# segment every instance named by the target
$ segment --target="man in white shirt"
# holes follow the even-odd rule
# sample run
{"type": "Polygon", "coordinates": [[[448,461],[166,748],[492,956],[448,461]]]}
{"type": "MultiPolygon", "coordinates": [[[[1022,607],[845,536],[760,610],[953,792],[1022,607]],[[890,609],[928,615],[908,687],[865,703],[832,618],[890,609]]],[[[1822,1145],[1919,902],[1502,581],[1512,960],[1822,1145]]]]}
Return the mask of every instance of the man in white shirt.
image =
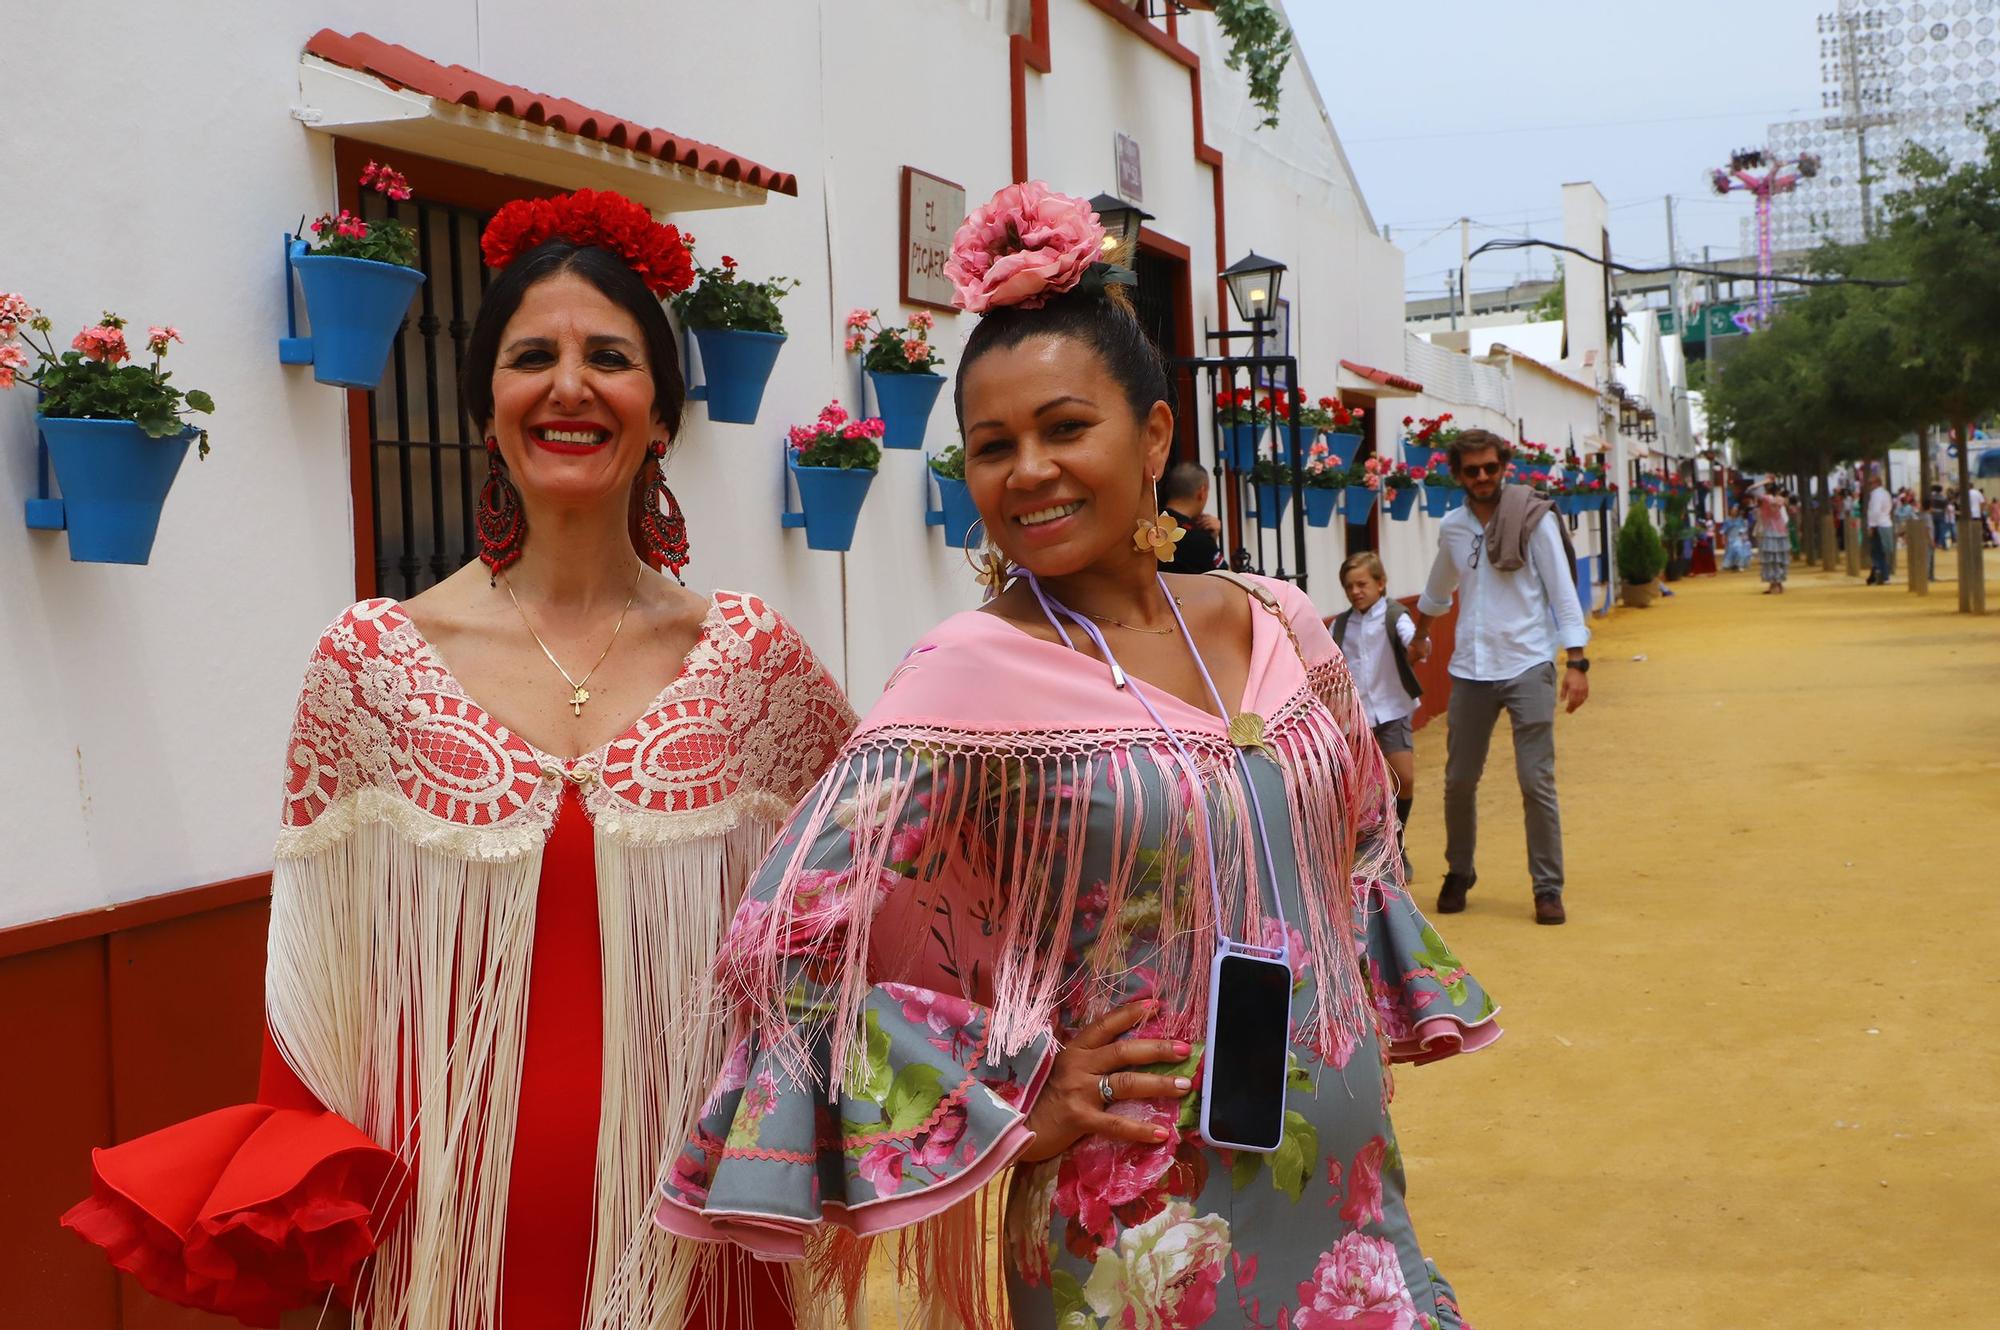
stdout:
{"type": "Polygon", "coordinates": [[[1448,611],[1457,591],[1460,605],[1452,660],[1445,779],[1447,873],[1436,905],[1441,914],[1462,911],[1475,880],[1476,798],[1494,727],[1502,709],[1509,715],[1526,820],[1529,868],[1538,924],[1561,924],[1566,920],[1560,814],[1555,783],[1554,715],[1558,697],[1572,713],[1588,699],[1588,660],[1583,652],[1590,638],[1572,573],[1567,545],[1548,500],[1501,480],[1513,445],[1487,430],[1467,430],[1448,446],[1452,472],[1465,488],[1468,503],[1441,521],[1438,554],[1419,604],[1410,656],[1420,662],[1430,654],[1429,622],[1448,611]],[[1552,661],[1559,648],[1567,658],[1560,673],[1552,661]]]}
{"type": "Polygon", "coordinates": [[[1865,510],[1870,539],[1869,546],[1871,570],[1867,585],[1887,584],[1891,580],[1895,545],[1892,500],[1885,482],[1878,476],[1871,474],[1865,510]]]}

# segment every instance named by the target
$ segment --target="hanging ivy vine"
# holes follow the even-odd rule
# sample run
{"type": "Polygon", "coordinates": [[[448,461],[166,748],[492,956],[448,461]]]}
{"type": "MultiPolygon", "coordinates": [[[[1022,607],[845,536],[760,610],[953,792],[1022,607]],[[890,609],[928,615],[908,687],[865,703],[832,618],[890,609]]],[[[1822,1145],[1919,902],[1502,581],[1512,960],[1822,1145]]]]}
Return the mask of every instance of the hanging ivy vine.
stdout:
{"type": "Polygon", "coordinates": [[[1215,0],[1214,13],[1232,48],[1224,63],[1229,69],[1246,71],[1250,99],[1265,113],[1262,126],[1274,129],[1277,125],[1281,76],[1292,52],[1290,32],[1280,22],[1276,13],[1261,0],[1215,0]]]}

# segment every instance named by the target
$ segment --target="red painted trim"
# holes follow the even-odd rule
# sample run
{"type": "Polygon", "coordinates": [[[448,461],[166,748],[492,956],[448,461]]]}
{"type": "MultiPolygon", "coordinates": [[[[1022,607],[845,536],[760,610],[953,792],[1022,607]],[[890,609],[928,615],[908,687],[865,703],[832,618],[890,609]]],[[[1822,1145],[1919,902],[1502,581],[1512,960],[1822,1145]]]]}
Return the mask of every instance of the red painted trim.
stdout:
{"type": "Polygon", "coordinates": [[[265,898],[271,892],[271,875],[266,872],[168,893],[116,905],[0,929],[0,959],[29,953],[265,898]]]}
{"type": "MultiPolygon", "coordinates": [[[[1152,24],[1121,0],[1088,0],[1097,9],[1189,70],[1193,150],[1196,161],[1212,169],[1217,311],[1220,324],[1225,331],[1229,326],[1227,290],[1220,273],[1228,267],[1224,155],[1206,141],[1200,58],[1178,40],[1178,18],[1170,12],[1165,31],[1152,24]]],[[[1009,72],[1013,179],[1022,182],[1030,178],[1026,107],[1026,74],[1029,67],[1045,75],[1052,71],[1047,0],[1030,0],[1030,35],[1009,37],[1009,72]]]]}
{"type": "Polygon", "coordinates": [[[1199,69],[1199,58],[1172,35],[1149,21],[1131,6],[1130,0],[1088,0],[1094,7],[1176,61],[1192,69],[1199,69]]]}
{"type": "Polygon", "coordinates": [[[1049,41],[1048,0],[1030,0],[1030,34],[1025,38],[1017,34],[1009,37],[1009,67],[1012,167],[1013,179],[1018,182],[1029,179],[1026,97],[1026,75],[1029,67],[1044,75],[1053,71],[1049,41]]]}
{"type": "Polygon", "coordinates": [[[1141,249],[1154,251],[1175,259],[1185,262],[1191,261],[1191,250],[1189,246],[1142,225],[1139,234],[1139,245],[1141,249]]]}

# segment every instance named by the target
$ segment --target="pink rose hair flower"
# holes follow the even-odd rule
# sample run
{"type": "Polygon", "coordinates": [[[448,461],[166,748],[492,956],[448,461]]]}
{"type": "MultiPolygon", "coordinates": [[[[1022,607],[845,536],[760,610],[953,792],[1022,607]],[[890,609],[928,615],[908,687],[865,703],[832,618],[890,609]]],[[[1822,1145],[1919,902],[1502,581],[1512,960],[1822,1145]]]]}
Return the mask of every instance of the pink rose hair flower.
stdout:
{"type": "Polygon", "coordinates": [[[1101,254],[1105,230],[1086,201],[1052,191],[1043,181],[1009,184],[968,217],[957,232],[944,273],[955,287],[955,303],[967,312],[980,313],[995,307],[1039,308],[1055,296],[1073,289],[1101,254]]]}

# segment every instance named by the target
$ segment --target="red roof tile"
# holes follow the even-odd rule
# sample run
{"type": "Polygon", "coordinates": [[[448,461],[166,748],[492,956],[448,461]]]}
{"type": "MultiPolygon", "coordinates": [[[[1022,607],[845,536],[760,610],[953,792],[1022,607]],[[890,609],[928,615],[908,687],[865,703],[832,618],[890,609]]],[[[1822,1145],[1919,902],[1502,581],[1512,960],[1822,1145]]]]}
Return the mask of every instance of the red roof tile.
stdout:
{"type": "Polygon", "coordinates": [[[306,43],[305,54],[373,76],[389,85],[462,106],[517,118],[716,176],[796,197],[798,181],[793,173],[780,172],[699,141],[628,121],[565,99],[548,96],[495,80],[459,65],[444,66],[404,47],[361,33],[348,36],[323,28],[306,43]]]}
{"type": "Polygon", "coordinates": [[[1342,359],[1339,365],[1365,378],[1384,386],[1410,392],[1421,393],[1424,389],[1421,383],[1403,376],[1348,360],[1342,359]]]}

